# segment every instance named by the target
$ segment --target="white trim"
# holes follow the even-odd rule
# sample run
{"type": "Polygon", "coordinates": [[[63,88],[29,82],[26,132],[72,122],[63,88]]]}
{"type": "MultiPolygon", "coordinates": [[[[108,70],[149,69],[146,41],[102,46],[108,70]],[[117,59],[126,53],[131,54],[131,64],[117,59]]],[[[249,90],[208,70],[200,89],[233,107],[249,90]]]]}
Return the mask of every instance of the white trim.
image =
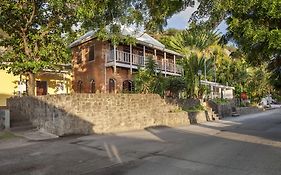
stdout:
{"type": "Polygon", "coordinates": [[[176,73],[176,57],[175,54],[173,59],[174,61],[173,60],[174,63],[174,73],[176,73]]]}
{"type": "Polygon", "coordinates": [[[146,65],[146,46],[143,45],[143,50],[144,64],[144,68],[146,65]]]}
{"type": "Polygon", "coordinates": [[[114,57],[114,75],[116,72],[116,56],[117,58],[116,51],[116,45],[114,45],[114,51],[113,49],[114,55],[113,53],[114,57]]]}
{"type": "Polygon", "coordinates": [[[132,75],[132,67],[133,61],[132,58],[133,60],[133,55],[132,44],[130,44],[130,72],[132,75]]]}
{"type": "Polygon", "coordinates": [[[166,52],[164,52],[164,68],[165,74],[164,74],[166,78],[167,72],[167,62],[166,64],[167,61],[166,56],[166,52]]]}
{"type": "Polygon", "coordinates": [[[214,87],[226,89],[233,89],[234,91],[235,88],[231,86],[222,85],[218,83],[214,82],[212,82],[204,80],[200,80],[200,83],[204,85],[210,85],[214,87]]]}

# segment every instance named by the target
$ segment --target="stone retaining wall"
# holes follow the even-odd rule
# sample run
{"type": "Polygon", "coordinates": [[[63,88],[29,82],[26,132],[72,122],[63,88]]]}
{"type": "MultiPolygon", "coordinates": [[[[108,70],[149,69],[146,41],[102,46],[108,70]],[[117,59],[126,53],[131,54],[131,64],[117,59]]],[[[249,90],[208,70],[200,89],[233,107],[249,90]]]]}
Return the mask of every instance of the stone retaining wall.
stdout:
{"type": "Polygon", "coordinates": [[[234,105],[233,103],[222,104],[218,104],[211,100],[210,99],[207,103],[207,106],[211,108],[212,108],[213,111],[221,117],[227,117],[232,115],[232,112],[234,105]]]}
{"type": "Polygon", "coordinates": [[[244,115],[256,113],[264,111],[263,110],[263,108],[253,107],[237,107],[236,110],[239,115],[244,115]]]}
{"type": "Polygon", "coordinates": [[[7,104],[9,108],[12,121],[16,121],[28,119],[36,126],[56,135],[77,134],[103,133],[123,131],[143,129],[150,126],[157,126],[162,125],[171,127],[188,125],[190,123],[186,112],[182,111],[175,105],[168,104],[160,96],[153,94],[75,94],[71,95],[51,95],[35,97],[14,97],[7,100],[7,104]]]}
{"type": "Polygon", "coordinates": [[[208,121],[212,121],[211,115],[206,111],[200,111],[196,112],[188,112],[188,116],[191,124],[195,124],[202,123],[208,121]]]}
{"type": "Polygon", "coordinates": [[[166,102],[170,104],[178,105],[179,106],[183,109],[188,109],[195,106],[200,105],[200,100],[198,99],[194,99],[190,98],[188,99],[184,99],[172,98],[168,97],[164,99],[166,100],[166,102]]]}

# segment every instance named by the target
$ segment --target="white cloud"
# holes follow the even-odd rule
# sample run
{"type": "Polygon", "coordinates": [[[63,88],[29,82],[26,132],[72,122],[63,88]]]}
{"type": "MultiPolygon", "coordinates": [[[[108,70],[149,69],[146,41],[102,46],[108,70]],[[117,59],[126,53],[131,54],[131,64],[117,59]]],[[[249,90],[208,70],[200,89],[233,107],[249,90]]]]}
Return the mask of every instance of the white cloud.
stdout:
{"type": "Polygon", "coordinates": [[[196,2],[194,7],[187,7],[185,10],[178,13],[173,16],[168,20],[168,24],[166,28],[173,28],[182,29],[186,28],[188,24],[188,20],[189,20],[193,12],[195,12],[199,5],[199,4],[196,0],[196,2]]]}

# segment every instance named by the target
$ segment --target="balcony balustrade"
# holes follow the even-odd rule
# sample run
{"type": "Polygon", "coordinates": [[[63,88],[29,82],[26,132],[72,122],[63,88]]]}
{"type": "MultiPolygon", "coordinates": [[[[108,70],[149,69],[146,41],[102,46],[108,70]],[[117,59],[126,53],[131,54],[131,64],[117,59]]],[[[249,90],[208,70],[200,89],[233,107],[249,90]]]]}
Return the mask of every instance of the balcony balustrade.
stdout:
{"type": "MultiPolygon", "coordinates": [[[[139,67],[145,67],[145,57],[141,55],[133,54],[132,55],[128,52],[120,51],[121,50],[116,50],[116,60],[114,60],[114,50],[109,50],[107,53],[107,63],[114,63],[120,67],[124,67],[136,69],[139,67]],[[131,60],[132,58],[132,62],[131,60]]],[[[167,58],[166,61],[163,59],[161,60],[156,60],[156,69],[164,73],[170,74],[174,74],[181,75],[183,71],[182,67],[181,66],[174,63],[169,62],[167,58]]]]}

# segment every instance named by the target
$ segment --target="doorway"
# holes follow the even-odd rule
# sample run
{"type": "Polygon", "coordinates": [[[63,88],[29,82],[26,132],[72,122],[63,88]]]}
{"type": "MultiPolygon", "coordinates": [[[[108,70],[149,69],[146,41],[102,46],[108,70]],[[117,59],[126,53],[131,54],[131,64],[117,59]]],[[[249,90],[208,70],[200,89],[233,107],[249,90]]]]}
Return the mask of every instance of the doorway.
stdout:
{"type": "Polygon", "coordinates": [[[47,95],[47,81],[36,81],[36,95],[39,96],[43,95],[47,95]]]}

